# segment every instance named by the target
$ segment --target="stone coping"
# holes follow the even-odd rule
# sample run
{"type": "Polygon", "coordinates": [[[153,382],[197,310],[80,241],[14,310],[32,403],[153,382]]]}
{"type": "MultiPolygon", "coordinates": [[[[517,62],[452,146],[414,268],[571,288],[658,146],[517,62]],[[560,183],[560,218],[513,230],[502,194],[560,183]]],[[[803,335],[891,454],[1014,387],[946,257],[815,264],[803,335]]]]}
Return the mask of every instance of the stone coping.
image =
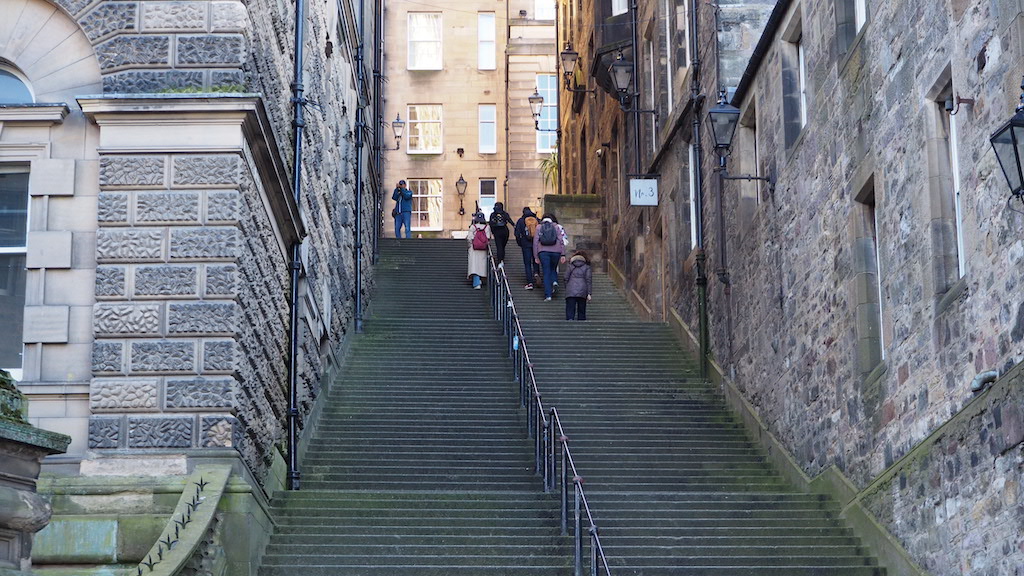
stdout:
{"type": "Polygon", "coordinates": [[[30,425],[3,419],[0,419],[0,440],[14,442],[38,448],[49,454],[58,454],[66,452],[67,448],[71,441],[70,436],[37,428],[30,425]]]}

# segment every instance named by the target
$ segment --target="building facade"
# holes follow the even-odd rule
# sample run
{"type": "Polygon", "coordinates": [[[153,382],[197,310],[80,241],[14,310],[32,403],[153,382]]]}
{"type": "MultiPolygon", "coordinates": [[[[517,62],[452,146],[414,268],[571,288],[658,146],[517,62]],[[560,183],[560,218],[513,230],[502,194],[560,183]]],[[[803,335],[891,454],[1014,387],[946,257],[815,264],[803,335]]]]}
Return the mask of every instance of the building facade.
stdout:
{"type": "Polygon", "coordinates": [[[882,525],[904,548],[880,553],[895,573],[1010,574],[1022,568],[1020,531],[1008,529],[1021,496],[1022,426],[1019,386],[1024,336],[1020,298],[1021,215],[1007,208],[1008,189],[987,139],[1012,114],[1024,65],[1024,20],[1019,2],[876,2],[868,0],[805,0],[756,3],[637,2],[635,13],[627,2],[560,2],[559,44],[579,52],[579,63],[562,94],[562,186],[570,193],[592,194],[602,199],[607,267],[643,314],[672,323],[697,352],[707,352],[707,369],[750,422],[797,482],[835,494],[862,526],[882,525]],[[740,115],[731,148],[715,150],[707,117],[722,91],[740,115]],[[631,205],[628,181],[638,176],[658,180],[657,206],[631,205]],[[619,53],[636,70],[621,107],[611,70],[619,53]],[[971,389],[992,378],[997,382],[980,394],[971,389]]]}
{"type": "MultiPolygon", "coordinates": [[[[385,67],[387,104],[383,107],[385,122],[404,121],[404,135],[385,151],[384,186],[382,192],[384,211],[383,234],[394,237],[394,220],[388,216],[393,206],[393,188],[403,179],[414,194],[411,232],[414,236],[433,237],[463,236],[478,208],[488,215],[496,202],[502,202],[515,217],[520,206],[537,205],[545,187],[536,164],[554,149],[555,132],[535,133],[528,98],[537,89],[545,90],[554,74],[553,26],[554,2],[515,0],[496,3],[440,2],[428,8],[414,2],[389,3],[385,20],[385,67]],[[465,183],[464,193],[459,194],[459,180],[465,183]]],[[[544,111],[545,122],[554,128],[553,109],[544,111]]]]}
{"type": "MultiPolygon", "coordinates": [[[[127,508],[140,514],[170,478],[181,477],[205,461],[229,464],[246,489],[237,538],[248,543],[230,554],[231,573],[248,574],[268,522],[265,505],[270,492],[300,478],[287,470],[302,445],[290,441],[289,424],[299,439],[360,312],[360,298],[373,283],[368,265],[372,252],[378,180],[373,161],[377,127],[358,119],[376,117],[373,53],[378,7],[368,1],[302,5],[304,26],[298,28],[293,6],[262,2],[110,2],[2,0],[6,23],[0,30],[0,267],[2,271],[0,367],[11,371],[29,402],[29,420],[40,428],[66,433],[72,440],[67,455],[46,461],[60,494],[65,481],[96,500],[76,501],[74,509],[91,511],[93,523],[137,537],[108,493],[130,486],[144,497],[127,508]]],[[[89,534],[88,524],[68,529],[57,498],[55,523],[37,537],[37,563],[96,563],[96,549],[68,545],[59,532],[89,534]]]]}

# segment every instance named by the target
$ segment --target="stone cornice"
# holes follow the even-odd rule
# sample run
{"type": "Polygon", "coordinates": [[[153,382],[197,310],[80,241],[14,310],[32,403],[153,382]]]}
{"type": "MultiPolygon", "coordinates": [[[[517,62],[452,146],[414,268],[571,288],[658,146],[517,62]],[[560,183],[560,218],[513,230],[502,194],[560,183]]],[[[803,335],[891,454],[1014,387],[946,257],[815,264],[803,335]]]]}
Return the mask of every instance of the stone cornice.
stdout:
{"type": "Polygon", "coordinates": [[[26,104],[22,105],[0,104],[0,123],[9,122],[41,123],[46,124],[61,124],[71,111],[66,103],[39,104],[26,104]]]}
{"type": "Polygon", "coordinates": [[[261,94],[191,94],[115,94],[77,97],[77,101],[87,117],[101,128],[99,152],[111,154],[182,153],[213,153],[222,152],[243,153],[246,147],[251,150],[276,223],[286,244],[296,242],[305,235],[304,226],[290,188],[290,175],[284,163],[261,94]]]}

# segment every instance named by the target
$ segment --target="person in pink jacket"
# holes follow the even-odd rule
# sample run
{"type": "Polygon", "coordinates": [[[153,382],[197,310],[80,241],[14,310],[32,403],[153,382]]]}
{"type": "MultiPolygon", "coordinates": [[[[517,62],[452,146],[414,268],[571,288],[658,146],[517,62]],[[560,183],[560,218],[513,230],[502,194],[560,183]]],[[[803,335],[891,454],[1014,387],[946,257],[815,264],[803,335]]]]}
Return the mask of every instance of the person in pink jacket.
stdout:
{"type": "Polygon", "coordinates": [[[554,292],[558,277],[558,265],[565,262],[565,232],[550,213],[546,212],[537,228],[533,243],[535,260],[541,266],[544,289],[545,301],[550,301],[554,292]]]}

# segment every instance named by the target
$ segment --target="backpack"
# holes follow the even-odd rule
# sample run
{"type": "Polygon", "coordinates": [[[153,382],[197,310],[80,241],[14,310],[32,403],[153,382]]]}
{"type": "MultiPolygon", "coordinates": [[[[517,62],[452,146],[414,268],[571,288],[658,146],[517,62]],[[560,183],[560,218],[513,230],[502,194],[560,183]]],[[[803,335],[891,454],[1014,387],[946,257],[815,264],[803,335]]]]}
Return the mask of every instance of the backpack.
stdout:
{"type": "Polygon", "coordinates": [[[472,240],[472,248],[475,250],[487,250],[489,242],[486,231],[486,228],[481,228],[477,227],[472,240]]]}
{"type": "Polygon", "coordinates": [[[546,246],[554,246],[558,241],[558,234],[554,224],[551,222],[545,222],[541,224],[539,234],[539,244],[546,246]]]}
{"type": "Polygon", "coordinates": [[[532,242],[535,235],[538,224],[537,218],[533,216],[529,216],[525,219],[524,223],[526,231],[526,240],[532,242]]]}
{"type": "Polygon", "coordinates": [[[490,218],[489,224],[491,225],[492,229],[497,228],[502,228],[507,226],[508,221],[505,214],[501,212],[493,212],[490,218]]]}

